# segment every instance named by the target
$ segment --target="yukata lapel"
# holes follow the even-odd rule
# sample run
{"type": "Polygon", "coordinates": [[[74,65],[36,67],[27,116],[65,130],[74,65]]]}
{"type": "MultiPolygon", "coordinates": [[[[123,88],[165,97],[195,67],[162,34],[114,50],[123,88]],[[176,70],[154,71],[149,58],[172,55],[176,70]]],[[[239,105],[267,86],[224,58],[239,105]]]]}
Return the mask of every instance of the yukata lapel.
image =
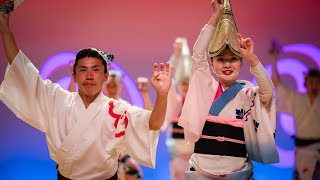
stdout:
{"type": "Polygon", "coordinates": [[[234,98],[243,87],[241,84],[236,82],[225,91],[221,94],[221,95],[213,104],[210,109],[209,114],[213,116],[218,116],[220,113],[231,100],[234,99],[234,98]]]}
{"type": "Polygon", "coordinates": [[[64,161],[66,156],[70,151],[78,142],[80,138],[84,131],[88,128],[90,124],[105,105],[101,103],[105,98],[102,94],[101,92],[94,101],[90,104],[88,108],[85,108],[85,107],[81,98],[78,93],[74,102],[78,104],[78,106],[76,106],[80,109],[75,112],[78,113],[75,117],[78,118],[77,121],[71,129],[67,136],[64,138],[62,143],[60,147],[57,151],[55,155],[55,159],[57,163],[62,165],[64,161]]]}

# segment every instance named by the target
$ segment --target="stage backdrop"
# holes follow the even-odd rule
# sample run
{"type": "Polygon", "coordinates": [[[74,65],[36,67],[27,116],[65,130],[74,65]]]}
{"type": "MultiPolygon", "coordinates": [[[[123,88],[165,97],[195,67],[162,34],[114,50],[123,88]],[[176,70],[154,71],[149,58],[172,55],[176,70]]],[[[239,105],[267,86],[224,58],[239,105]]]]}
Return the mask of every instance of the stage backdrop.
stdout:
{"type": "MultiPolygon", "coordinates": [[[[27,0],[10,17],[12,30],[15,35],[19,47],[34,63],[44,78],[49,78],[66,88],[70,80],[70,72],[69,63],[79,49],[87,47],[95,47],[115,55],[116,63],[111,64],[113,68],[121,71],[125,74],[123,82],[126,86],[122,97],[141,107],[142,101],[135,86],[135,79],[139,76],[151,76],[153,62],[166,62],[172,52],[172,43],[177,36],[187,37],[191,50],[200,30],[209,19],[212,12],[209,0],[164,0],[160,1],[146,0],[127,1],[121,0],[95,0],[87,1],[71,0],[67,1],[57,0],[53,1],[27,0]]],[[[302,1],[260,0],[246,0],[242,1],[232,1],[232,6],[239,31],[245,37],[251,37],[255,43],[255,52],[270,73],[270,59],[268,51],[272,37],[277,37],[283,45],[284,53],[278,63],[279,71],[283,74],[286,84],[296,89],[300,92],[305,92],[303,85],[303,74],[310,67],[320,67],[320,39],[318,34],[320,27],[315,18],[320,16],[318,9],[320,4],[317,0],[302,1]]],[[[31,127],[20,120],[0,102],[0,140],[1,144],[0,157],[0,179],[12,180],[25,179],[56,179],[55,163],[49,157],[44,134],[31,127]]],[[[291,179],[294,161],[294,146],[293,141],[290,137],[295,134],[292,116],[280,112],[277,117],[277,135],[276,139],[281,161],[280,163],[272,165],[263,165],[255,162],[255,177],[260,180],[267,179],[291,179]]],[[[157,166],[155,170],[144,168],[144,179],[151,179],[158,180],[169,179],[168,153],[165,144],[166,135],[162,132],[157,153],[157,166]]],[[[249,72],[249,65],[244,61],[240,78],[254,81],[249,72]]],[[[2,81],[7,63],[2,49],[0,59],[0,81],[2,81]]],[[[150,91],[153,101],[155,97],[151,86],[150,91]]]]}

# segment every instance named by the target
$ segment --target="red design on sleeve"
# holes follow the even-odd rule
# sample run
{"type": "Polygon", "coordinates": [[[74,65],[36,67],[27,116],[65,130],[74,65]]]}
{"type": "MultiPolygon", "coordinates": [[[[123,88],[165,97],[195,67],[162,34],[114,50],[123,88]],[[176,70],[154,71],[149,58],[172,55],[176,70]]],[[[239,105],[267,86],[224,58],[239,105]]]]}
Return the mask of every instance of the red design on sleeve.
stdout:
{"type": "Polygon", "coordinates": [[[115,118],[114,126],[117,130],[119,122],[119,120],[124,118],[125,127],[124,130],[117,133],[115,135],[116,138],[120,138],[120,137],[125,135],[125,129],[127,128],[128,124],[128,119],[126,115],[127,111],[123,111],[125,112],[122,114],[116,114],[114,111],[114,101],[110,101],[109,104],[109,113],[111,117],[115,118]]]}
{"type": "Polygon", "coordinates": [[[246,93],[247,95],[250,89],[249,87],[246,91],[246,93]]]}

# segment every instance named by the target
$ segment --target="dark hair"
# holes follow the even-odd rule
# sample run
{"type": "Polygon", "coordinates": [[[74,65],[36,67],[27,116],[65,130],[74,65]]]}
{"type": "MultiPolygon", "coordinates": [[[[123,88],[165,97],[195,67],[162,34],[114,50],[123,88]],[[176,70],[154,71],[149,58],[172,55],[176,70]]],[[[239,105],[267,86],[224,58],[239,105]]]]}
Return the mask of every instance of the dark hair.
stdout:
{"type": "MultiPolygon", "coordinates": [[[[224,47],[224,51],[226,49],[232,50],[231,49],[228,44],[227,44],[225,48],[224,47]]],[[[214,57],[210,57],[211,61],[211,63],[214,59],[214,57]]],[[[242,57],[240,55],[240,60],[242,60],[242,57]]],[[[220,52],[221,53],[223,50],[220,52]]],[[[232,51],[231,50],[231,52],[232,52],[232,51]]]]}
{"type": "Polygon", "coordinates": [[[320,79],[320,71],[318,69],[313,68],[309,69],[310,70],[306,73],[305,78],[305,83],[309,78],[314,77],[320,79]]]}
{"type": "Polygon", "coordinates": [[[79,60],[86,57],[91,57],[95,58],[100,59],[102,63],[104,66],[104,73],[107,73],[108,72],[107,67],[106,61],[103,58],[97,51],[90,49],[83,49],[79,51],[76,56],[75,62],[73,68],[73,73],[76,74],[76,67],[78,63],[79,60]]]}
{"type": "MultiPolygon", "coordinates": [[[[214,57],[210,57],[211,61],[211,63],[214,59],[214,57]]],[[[242,61],[242,57],[240,57],[241,62],[242,61]]]]}

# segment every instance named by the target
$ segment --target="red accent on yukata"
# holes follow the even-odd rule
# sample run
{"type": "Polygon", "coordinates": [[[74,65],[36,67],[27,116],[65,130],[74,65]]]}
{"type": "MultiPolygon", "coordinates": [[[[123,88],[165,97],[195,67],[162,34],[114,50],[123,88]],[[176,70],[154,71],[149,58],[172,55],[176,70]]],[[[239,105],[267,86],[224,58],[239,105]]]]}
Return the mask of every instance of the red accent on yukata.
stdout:
{"type": "Polygon", "coordinates": [[[219,175],[219,177],[226,177],[228,175],[226,174],[223,174],[219,175]]]}
{"type": "Polygon", "coordinates": [[[309,171],[309,169],[308,168],[304,168],[303,171],[303,173],[305,173],[309,171]]]}
{"type": "Polygon", "coordinates": [[[215,93],[214,101],[212,102],[214,102],[222,95],[223,91],[221,84],[219,83],[216,94],[215,93]]]}
{"type": "Polygon", "coordinates": [[[246,94],[249,94],[247,93],[251,90],[250,89],[249,87],[246,91],[246,94]]]}
{"type": "Polygon", "coordinates": [[[125,135],[125,131],[121,131],[121,132],[115,134],[116,139],[117,138],[121,138],[120,137],[125,135]]]}
{"type": "MultiPolygon", "coordinates": [[[[115,118],[114,127],[117,128],[119,123],[119,120],[123,118],[124,116],[125,129],[127,128],[128,124],[128,119],[126,115],[127,111],[123,111],[125,112],[122,114],[116,114],[114,111],[114,101],[110,101],[109,104],[109,113],[111,117],[115,118]]],[[[121,132],[115,134],[115,137],[118,138],[124,135],[125,135],[125,131],[121,131],[121,132]]]]}

